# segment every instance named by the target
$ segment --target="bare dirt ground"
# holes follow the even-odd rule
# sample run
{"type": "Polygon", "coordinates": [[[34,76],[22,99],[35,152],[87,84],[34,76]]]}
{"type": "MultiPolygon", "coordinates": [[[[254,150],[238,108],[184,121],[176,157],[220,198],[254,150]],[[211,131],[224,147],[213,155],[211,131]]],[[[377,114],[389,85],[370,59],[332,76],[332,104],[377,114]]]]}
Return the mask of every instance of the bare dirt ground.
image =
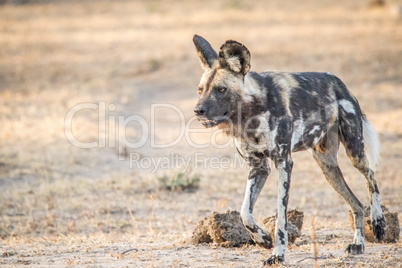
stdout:
{"type": "MultiPolygon", "coordinates": [[[[252,53],[252,70],[311,71],[331,72],[342,79],[359,100],[362,108],[378,131],[382,144],[380,169],[376,176],[380,188],[382,204],[402,215],[402,173],[400,167],[402,163],[402,32],[401,1],[388,1],[384,7],[370,7],[367,1],[194,1],[101,1],[12,4],[0,5],[0,265],[5,266],[172,267],[257,267],[271,252],[255,246],[240,248],[221,248],[214,244],[194,245],[186,243],[199,220],[214,211],[240,210],[248,171],[239,164],[232,142],[222,148],[195,148],[194,144],[209,144],[213,130],[183,136],[175,145],[162,149],[152,147],[151,138],[158,144],[168,144],[181,135],[180,114],[167,104],[178,106],[190,128],[201,128],[198,122],[192,120],[198,82],[202,72],[191,40],[194,33],[205,36],[216,49],[227,39],[235,39],[245,44],[252,53]],[[174,167],[175,160],[190,161],[191,170],[185,173],[186,178],[199,178],[199,188],[192,191],[167,190],[161,181],[162,176],[177,178],[181,167],[174,167]],[[67,140],[65,131],[70,125],[77,141],[98,143],[91,149],[79,148],[67,140]],[[134,143],[145,137],[145,144],[134,150],[122,144],[123,137],[134,143]],[[69,110],[81,104],[91,105],[75,114],[71,124],[67,120],[69,110]],[[124,120],[134,115],[143,118],[147,125],[134,120],[124,126],[124,120]],[[154,169],[152,160],[169,160],[167,165],[154,169]],[[229,162],[218,169],[213,162],[225,159],[229,162]],[[138,249],[123,255],[118,254],[132,248],[138,249]]],[[[289,207],[305,211],[305,219],[302,232],[303,244],[289,246],[284,267],[313,267],[312,257],[310,233],[314,217],[318,243],[318,265],[324,267],[402,267],[402,243],[382,244],[366,243],[366,254],[346,257],[344,250],[354,236],[349,224],[347,205],[327,183],[308,151],[295,154],[289,207]]],[[[277,173],[273,171],[257,203],[254,215],[258,221],[275,214],[277,173]]],[[[341,151],[341,166],[348,183],[362,203],[369,204],[365,181],[341,151]]],[[[222,134],[213,137],[221,145],[229,141],[222,134]]]]}

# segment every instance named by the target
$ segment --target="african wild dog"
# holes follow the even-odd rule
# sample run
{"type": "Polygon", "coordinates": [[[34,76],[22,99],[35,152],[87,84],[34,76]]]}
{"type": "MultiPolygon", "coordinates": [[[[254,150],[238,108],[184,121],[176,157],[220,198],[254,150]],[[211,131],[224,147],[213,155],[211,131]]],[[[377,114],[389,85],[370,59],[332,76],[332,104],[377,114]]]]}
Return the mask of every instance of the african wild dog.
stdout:
{"type": "Polygon", "coordinates": [[[354,213],[355,232],[353,242],[346,249],[349,253],[359,254],[364,252],[364,228],[363,207],[347,185],[337,162],[337,154],[340,142],[344,145],[347,154],[354,166],[365,176],[371,200],[371,218],[376,239],[382,240],[386,227],[379,199],[379,192],[374,176],[374,170],[378,161],[379,143],[377,134],[362,112],[356,99],[348,90],[342,81],[332,74],[308,72],[298,73],[270,72],[257,73],[249,71],[251,54],[245,46],[235,41],[230,40],[223,43],[218,55],[208,42],[200,36],[195,35],[193,40],[204,71],[198,90],[199,100],[194,111],[205,127],[217,126],[234,138],[238,152],[247,162],[251,168],[241,212],[242,221],[256,243],[266,248],[272,248],[272,237],[254,221],[252,214],[256,200],[270,172],[268,159],[272,160],[279,172],[277,207],[277,216],[273,254],[263,264],[283,263],[287,244],[287,208],[292,167],[291,153],[304,150],[311,149],[313,157],[322,170],[327,180],[349,205],[354,213]]]}

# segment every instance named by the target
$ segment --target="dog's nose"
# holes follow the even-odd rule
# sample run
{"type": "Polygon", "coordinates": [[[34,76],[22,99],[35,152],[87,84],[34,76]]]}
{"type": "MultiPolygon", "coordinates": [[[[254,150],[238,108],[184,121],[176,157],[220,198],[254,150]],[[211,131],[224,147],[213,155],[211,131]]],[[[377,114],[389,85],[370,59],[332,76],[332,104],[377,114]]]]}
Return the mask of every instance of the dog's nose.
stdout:
{"type": "Polygon", "coordinates": [[[194,111],[197,116],[203,115],[207,112],[206,111],[205,107],[201,106],[196,106],[194,110],[194,111]]]}

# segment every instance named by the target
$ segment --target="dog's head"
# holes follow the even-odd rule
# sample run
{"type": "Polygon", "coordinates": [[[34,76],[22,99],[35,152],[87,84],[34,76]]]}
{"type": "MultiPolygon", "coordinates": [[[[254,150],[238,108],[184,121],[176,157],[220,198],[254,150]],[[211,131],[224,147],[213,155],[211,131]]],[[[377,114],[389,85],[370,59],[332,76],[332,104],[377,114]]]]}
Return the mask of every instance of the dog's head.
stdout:
{"type": "Polygon", "coordinates": [[[243,94],[243,86],[244,78],[250,68],[250,53],[245,46],[235,41],[229,40],[222,45],[218,54],[205,39],[195,34],[193,40],[204,71],[198,89],[199,99],[194,111],[205,127],[211,127],[216,126],[224,122],[228,122],[235,112],[243,94]]]}

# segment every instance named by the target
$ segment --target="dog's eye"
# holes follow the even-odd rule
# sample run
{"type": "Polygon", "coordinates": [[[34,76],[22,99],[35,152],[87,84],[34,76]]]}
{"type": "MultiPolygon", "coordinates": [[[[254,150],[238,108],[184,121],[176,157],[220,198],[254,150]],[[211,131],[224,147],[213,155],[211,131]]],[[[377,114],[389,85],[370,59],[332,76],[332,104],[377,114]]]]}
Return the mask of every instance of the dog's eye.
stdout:
{"type": "Polygon", "coordinates": [[[198,88],[198,92],[200,95],[203,91],[203,88],[199,87],[201,88],[198,88]]]}
{"type": "Polygon", "coordinates": [[[222,93],[223,92],[226,90],[226,87],[218,87],[218,91],[222,93]]]}

